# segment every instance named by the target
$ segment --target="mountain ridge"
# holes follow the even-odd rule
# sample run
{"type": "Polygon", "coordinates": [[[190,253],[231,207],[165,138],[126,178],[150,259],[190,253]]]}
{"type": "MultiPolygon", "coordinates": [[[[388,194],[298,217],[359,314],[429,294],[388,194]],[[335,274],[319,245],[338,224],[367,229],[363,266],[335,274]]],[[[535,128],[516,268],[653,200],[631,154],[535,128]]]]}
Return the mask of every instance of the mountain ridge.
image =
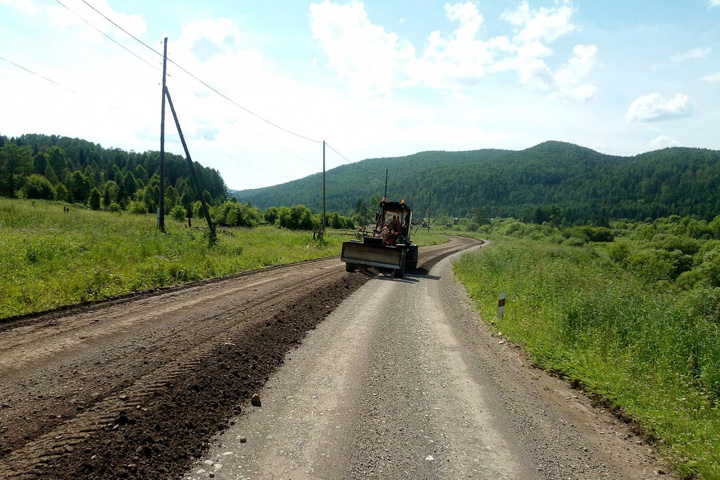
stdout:
{"type": "MultiPolygon", "coordinates": [[[[388,198],[403,198],[418,210],[430,208],[434,215],[467,216],[475,209],[482,208],[491,216],[511,216],[529,220],[538,209],[558,205],[570,221],[579,222],[626,218],[631,219],[655,218],[672,214],[697,216],[709,220],[720,212],[720,199],[716,198],[720,187],[720,151],[685,147],[672,147],[631,156],[607,155],[588,148],[565,142],[550,140],[522,150],[484,149],[458,152],[426,151],[400,157],[380,157],[340,166],[326,172],[327,209],[348,215],[358,202],[384,192],[385,169],[389,169],[388,198]]],[[[236,192],[235,196],[260,208],[272,206],[303,204],[316,211],[322,210],[322,173],[317,173],[301,179],[270,187],[236,192]]]]}

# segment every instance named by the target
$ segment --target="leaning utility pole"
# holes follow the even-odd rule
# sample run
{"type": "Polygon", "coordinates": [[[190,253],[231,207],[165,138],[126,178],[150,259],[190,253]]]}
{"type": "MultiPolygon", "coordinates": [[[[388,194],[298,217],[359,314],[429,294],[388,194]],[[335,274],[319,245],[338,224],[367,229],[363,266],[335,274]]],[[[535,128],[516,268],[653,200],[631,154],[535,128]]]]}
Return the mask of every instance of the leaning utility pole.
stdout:
{"type": "Polygon", "coordinates": [[[326,225],[326,187],[325,152],[325,146],[327,142],[323,141],[323,211],[322,232],[324,237],[326,225]]]}
{"type": "Polygon", "coordinates": [[[201,202],[206,220],[208,224],[210,236],[209,239],[211,245],[217,244],[217,238],[215,228],[210,215],[208,207],[206,202],[196,174],[195,168],[182,132],[178,117],[175,110],[167,87],[165,87],[164,92],[166,96],[172,112],[180,139],[188,161],[190,170],[196,190],[201,202]]]}
{"type": "Polygon", "coordinates": [[[163,67],[162,86],[161,128],[160,141],[160,193],[157,222],[159,230],[163,232],[165,231],[164,218],[164,198],[165,194],[164,189],[165,176],[164,167],[164,142],[165,120],[165,101],[166,79],[167,53],[167,37],[165,37],[164,42],[163,67]]]}

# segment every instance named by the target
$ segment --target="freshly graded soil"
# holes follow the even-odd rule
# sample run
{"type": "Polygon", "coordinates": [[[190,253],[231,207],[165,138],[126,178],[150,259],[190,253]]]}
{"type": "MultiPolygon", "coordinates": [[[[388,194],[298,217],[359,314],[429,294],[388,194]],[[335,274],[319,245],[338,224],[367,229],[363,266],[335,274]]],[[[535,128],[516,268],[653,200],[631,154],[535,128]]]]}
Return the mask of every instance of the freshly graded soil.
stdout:
{"type": "MultiPolygon", "coordinates": [[[[195,285],[11,320],[0,325],[0,479],[71,479],[180,478],[189,466],[206,453],[212,436],[226,429],[282,364],[287,352],[299,346],[305,335],[377,272],[368,271],[348,274],[339,260],[329,259],[252,272],[227,279],[195,285]]],[[[456,238],[443,245],[421,249],[419,274],[425,272],[440,259],[479,242],[456,238]]]]}

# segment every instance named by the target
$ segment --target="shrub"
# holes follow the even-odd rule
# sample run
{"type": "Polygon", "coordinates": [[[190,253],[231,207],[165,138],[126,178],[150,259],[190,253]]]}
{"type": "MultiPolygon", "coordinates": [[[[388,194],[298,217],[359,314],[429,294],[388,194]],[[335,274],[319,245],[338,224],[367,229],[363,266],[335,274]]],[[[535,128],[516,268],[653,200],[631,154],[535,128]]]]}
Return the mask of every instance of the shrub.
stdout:
{"type": "Polygon", "coordinates": [[[181,222],[183,222],[187,216],[187,211],[180,205],[175,205],[170,212],[170,216],[175,220],[181,222]]]}
{"type": "Polygon", "coordinates": [[[41,175],[33,174],[28,177],[25,184],[22,189],[23,195],[29,199],[54,199],[56,195],[55,189],[47,178],[41,175]]]}
{"type": "Polygon", "coordinates": [[[145,203],[141,201],[133,201],[128,204],[128,210],[130,213],[139,214],[146,214],[147,212],[147,207],[145,203]]]}
{"type": "Polygon", "coordinates": [[[621,264],[625,264],[626,260],[630,253],[630,247],[625,243],[613,243],[610,247],[608,251],[610,258],[613,262],[621,264]]]}
{"type": "Polygon", "coordinates": [[[261,222],[261,215],[258,209],[253,207],[248,203],[241,203],[228,201],[213,209],[211,214],[218,225],[231,227],[235,226],[244,227],[255,227],[261,222]]]}

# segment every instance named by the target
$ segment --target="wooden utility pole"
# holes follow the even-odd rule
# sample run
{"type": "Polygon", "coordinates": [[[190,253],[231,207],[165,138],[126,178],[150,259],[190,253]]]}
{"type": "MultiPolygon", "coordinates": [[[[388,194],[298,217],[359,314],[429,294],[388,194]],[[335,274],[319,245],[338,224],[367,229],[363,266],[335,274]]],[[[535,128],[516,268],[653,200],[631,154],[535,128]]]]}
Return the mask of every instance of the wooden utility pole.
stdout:
{"type": "Polygon", "coordinates": [[[165,192],[164,185],[165,181],[164,162],[164,158],[165,154],[164,145],[165,117],[165,102],[166,80],[167,50],[167,37],[165,37],[164,42],[163,67],[162,86],[161,128],[160,143],[160,194],[158,212],[158,217],[157,221],[159,230],[165,232],[164,215],[164,200],[165,192]]]}
{"type": "Polygon", "coordinates": [[[427,214],[427,230],[429,233],[430,229],[430,211],[432,194],[432,190],[430,190],[429,193],[428,201],[427,214]]]}
{"type": "Polygon", "coordinates": [[[386,169],[385,182],[384,193],[383,198],[386,199],[387,197],[387,191],[388,173],[388,169],[386,169]]]}
{"type": "Polygon", "coordinates": [[[325,152],[325,146],[327,142],[323,141],[323,217],[322,226],[323,236],[324,236],[326,225],[326,187],[325,152]]]}
{"type": "Polygon", "coordinates": [[[211,245],[213,245],[217,242],[217,238],[215,228],[209,213],[209,210],[199,183],[195,168],[182,132],[178,117],[175,110],[167,87],[165,87],[164,91],[168,101],[177,129],[182,144],[188,161],[190,170],[196,190],[202,204],[204,214],[209,228],[211,245]]]}

